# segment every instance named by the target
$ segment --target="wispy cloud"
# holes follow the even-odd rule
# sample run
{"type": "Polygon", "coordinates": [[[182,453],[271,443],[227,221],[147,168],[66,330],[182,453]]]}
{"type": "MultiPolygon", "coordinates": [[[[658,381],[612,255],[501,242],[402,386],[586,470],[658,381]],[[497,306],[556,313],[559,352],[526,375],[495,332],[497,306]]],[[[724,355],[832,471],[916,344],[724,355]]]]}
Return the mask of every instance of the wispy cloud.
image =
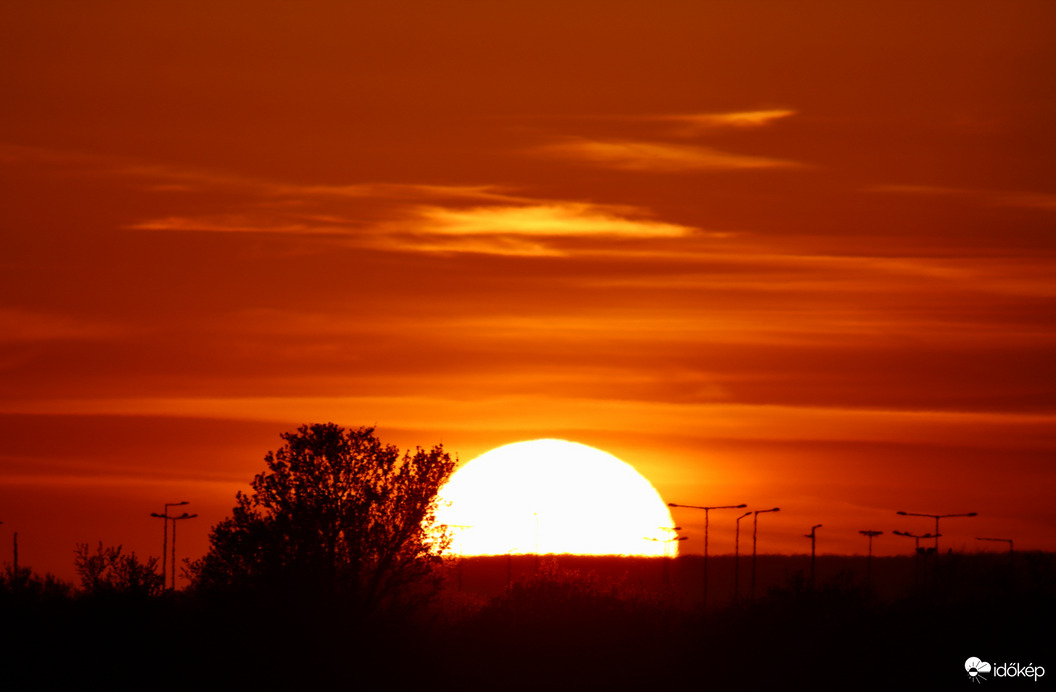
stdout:
{"type": "Polygon", "coordinates": [[[877,193],[945,197],[971,198],[990,205],[1049,210],[1056,210],[1056,193],[1045,193],[1014,191],[1007,191],[906,184],[881,184],[867,187],[865,191],[877,193]]]}
{"type": "Polygon", "coordinates": [[[324,213],[295,213],[289,210],[259,207],[241,214],[160,217],[131,224],[130,229],[175,232],[253,233],[340,238],[344,242],[366,247],[417,252],[465,252],[507,255],[550,256],[567,254],[553,245],[554,241],[571,239],[614,238],[662,239],[689,236],[696,231],[693,227],[653,220],[641,209],[616,205],[600,205],[575,202],[542,201],[532,204],[485,205],[470,207],[445,206],[434,204],[392,208],[377,220],[366,222],[324,213]]]}
{"type": "MultiPolygon", "coordinates": [[[[340,419],[351,420],[385,420],[395,428],[423,429],[431,425],[448,430],[510,430],[510,413],[515,410],[519,430],[581,429],[679,431],[708,420],[709,435],[718,438],[789,440],[872,440],[881,442],[975,444],[983,447],[1050,448],[1056,419],[1052,414],[995,414],[989,413],[910,411],[722,403],[637,402],[616,399],[564,398],[512,396],[467,400],[425,396],[166,398],[47,400],[23,403],[10,412],[83,415],[192,416],[204,418],[272,421],[340,419]]],[[[0,402],[0,413],[11,409],[0,402]]]]}
{"type": "Polygon", "coordinates": [[[422,223],[416,227],[417,231],[447,235],[476,235],[485,234],[547,236],[677,237],[689,234],[692,230],[688,227],[645,219],[636,219],[621,215],[617,211],[625,208],[567,202],[514,206],[489,206],[460,209],[437,207],[426,207],[419,210],[422,223]]]}
{"type": "Polygon", "coordinates": [[[166,231],[196,231],[238,233],[320,234],[347,233],[349,229],[316,223],[291,223],[281,217],[272,216],[265,213],[245,214],[204,215],[195,217],[173,216],[147,220],[129,225],[128,228],[139,230],[166,231]]]}
{"type": "Polygon", "coordinates": [[[733,129],[747,129],[765,127],[798,114],[796,110],[785,108],[769,108],[752,110],[700,113],[675,113],[653,114],[579,116],[576,120],[611,122],[656,123],[676,126],[667,133],[684,137],[694,137],[717,131],[733,129]]]}
{"type": "Polygon", "coordinates": [[[995,203],[1005,206],[1039,209],[1056,210],[1056,194],[1034,193],[1009,193],[996,196],[995,203]]]}
{"type": "Polygon", "coordinates": [[[369,182],[342,184],[299,184],[240,175],[193,167],[147,162],[124,157],[71,150],[17,145],[0,142],[0,163],[31,163],[61,167],[66,175],[72,168],[85,175],[116,176],[141,181],[150,189],[157,191],[181,192],[205,190],[267,196],[277,200],[340,199],[363,199],[367,198],[399,200],[451,199],[496,202],[516,202],[525,200],[508,188],[494,185],[421,184],[409,183],[369,182]]]}
{"type": "Polygon", "coordinates": [[[629,206],[532,198],[498,186],[373,183],[338,185],[304,185],[238,178],[204,172],[165,169],[152,166],[125,167],[125,174],[157,180],[178,193],[188,186],[239,194],[238,209],[208,214],[163,216],[129,223],[128,228],[147,231],[243,233],[340,238],[344,244],[392,250],[435,253],[457,252],[533,256],[563,255],[567,253],[553,244],[563,240],[611,237],[647,239],[672,238],[691,235],[697,229],[653,219],[647,210],[629,206]]]}
{"type": "Polygon", "coordinates": [[[674,133],[681,136],[696,136],[715,130],[732,128],[741,129],[768,126],[778,121],[795,115],[796,111],[788,109],[768,109],[760,110],[714,113],[684,114],[649,116],[644,119],[675,124],[677,128],[674,133]]]}
{"type": "Polygon", "coordinates": [[[662,173],[673,173],[706,170],[731,170],[797,168],[804,165],[793,161],[725,152],[707,147],[663,143],[623,139],[602,140],[576,137],[540,147],[536,151],[545,156],[567,159],[622,170],[662,173]]]}
{"type": "Polygon", "coordinates": [[[117,334],[118,330],[112,326],[65,315],[20,309],[0,308],[0,342],[19,342],[65,340],[92,340],[109,338],[117,334]]]}

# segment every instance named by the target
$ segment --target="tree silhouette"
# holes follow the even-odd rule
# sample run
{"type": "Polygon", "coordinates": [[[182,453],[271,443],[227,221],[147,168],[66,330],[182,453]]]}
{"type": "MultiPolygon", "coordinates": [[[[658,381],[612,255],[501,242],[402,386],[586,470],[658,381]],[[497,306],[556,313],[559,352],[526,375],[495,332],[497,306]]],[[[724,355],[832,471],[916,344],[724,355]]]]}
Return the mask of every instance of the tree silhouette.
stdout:
{"type": "Polygon", "coordinates": [[[287,602],[339,604],[367,612],[396,605],[414,605],[434,595],[440,584],[439,561],[449,537],[434,529],[437,493],[456,465],[441,446],[402,454],[396,446],[382,444],[371,428],[348,429],[330,423],[301,426],[296,433],[284,433],[285,446],[265,456],[267,470],[253,478],[250,494],[239,493],[232,515],[212,528],[209,553],[189,568],[196,589],[233,589],[243,593],[275,596],[287,602]]]}
{"type": "Polygon", "coordinates": [[[94,596],[109,596],[118,595],[132,597],[155,597],[162,593],[164,585],[157,558],[151,556],[145,563],[140,561],[134,553],[122,554],[122,546],[106,547],[100,542],[95,554],[90,553],[87,544],[79,544],[76,549],[75,568],[81,582],[81,589],[86,594],[94,596]]]}

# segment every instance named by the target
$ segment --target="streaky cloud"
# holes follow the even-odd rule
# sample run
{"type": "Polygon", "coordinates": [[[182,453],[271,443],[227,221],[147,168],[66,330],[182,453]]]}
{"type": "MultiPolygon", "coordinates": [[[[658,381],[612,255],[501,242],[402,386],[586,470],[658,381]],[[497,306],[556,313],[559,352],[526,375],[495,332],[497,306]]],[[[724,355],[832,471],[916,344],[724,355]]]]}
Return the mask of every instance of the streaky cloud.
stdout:
{"type": "MultiPolygon", "coordinates": [[[[352,420],[375,416],[388,421],[390,427],[416,429],[431,423],[452,430],[508,430],[507,410],[519,410],[518,427],[523,430],[551,430],[557,421],[569,428],[588,430],[622,430],[639,428],[676,433],[707,419],[710,437],[723,438],[786,440],[860,440],[884,442],[970,444],[991,448],[1048,449],[1053,443],[1056,417],[1050,413],[994,413],[782,405],[727,402],[704,403],[669,401],[634,402],[625,400],[517,395],[484,397],[467,400],[445,396],[304,396],[172,397],[65,399],[40,400],[21,404],[12,412],[45,414],[207,417],[231,420],[274,421],[336,417],[352,420]]],[[[0,401],[0,413],[11,409],[0,401]]]]}
{"type": "Polygon", "coordinates": [[[1007,191],[908,184],[880,184],[866,187],[866,191],[875,193],[946,197],[971,198],[990,205],[1045,210],[1056,210],[1056,193],[1043,193],[1023,191],[1007,191]]]}
{"type": "Polygon", "coordinates": [[[149,220],[129,225],[129,229],[156,231],[196,231],[234,233],[320,234],[325,233],[338,233],[343,231],[337,228],[320,224],[292,223],[283,223],[280,219],[263,214],[244,214],[240,215],[207,215],[195,217],[172,216],[149,220]]]}
{"type": "Polygon", "coordinates": [[[707,147],[623,139],[602,140],[577,137],[543,146],[536,150],[540,155],[571,160],[593,165],[621,170],[657,173],[672,173],[713,170],[788,169],[803,168],[803,164],[788,160],[731,153],[707,147]]]}
{"type": "Polygon", "coordinates": [[[693,230],[688,227],[644,219],[634,219],[618,214],[614,210],[623,208],[567,202],[516,206],[490,206],[461,209],[441,207],[426,207],[419,210],[422,222],[417,230],[440,235],[475,235],[486,234],[544,236],[588,236],[657,237],[677,237],[689,234],[693,230]]]}
{"type": "Polygon", "coordinates": [[[652,116],[646,119],[655,121],[672,123],[679,127],[674,131],[676,135],[688,137],[701,135],[710,131],[733,128],[738,129],[757,128],[771,125],[777,121],[796,115],[797,111],[789,109],[758,110],[715,113],[683,114],[652,116]]]}
{"type": "Polygon", "coordinates": [[[0,343],[49,341],[60,340],[94,340],[111,338],[120,335],[121,330],[112,326],[67,315],[11,308],[0,308],[0,343]]]}

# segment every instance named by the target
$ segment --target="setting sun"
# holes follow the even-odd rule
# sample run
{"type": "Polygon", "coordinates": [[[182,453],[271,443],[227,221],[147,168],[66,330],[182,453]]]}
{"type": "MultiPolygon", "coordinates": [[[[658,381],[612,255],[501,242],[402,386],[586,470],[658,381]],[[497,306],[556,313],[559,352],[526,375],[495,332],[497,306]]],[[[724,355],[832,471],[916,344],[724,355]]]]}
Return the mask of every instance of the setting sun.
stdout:
{"type": "Polygon", "coordinates": [[[437,522],[451,529],[453,552],[464,556],[515,553],[661,556],[678,554],[670,513],[651,483],[630,465],[609,454],[588,446],[561,440],[546,439],[508,444],[486,453],[459,469],[441,491],[437,522]]]}

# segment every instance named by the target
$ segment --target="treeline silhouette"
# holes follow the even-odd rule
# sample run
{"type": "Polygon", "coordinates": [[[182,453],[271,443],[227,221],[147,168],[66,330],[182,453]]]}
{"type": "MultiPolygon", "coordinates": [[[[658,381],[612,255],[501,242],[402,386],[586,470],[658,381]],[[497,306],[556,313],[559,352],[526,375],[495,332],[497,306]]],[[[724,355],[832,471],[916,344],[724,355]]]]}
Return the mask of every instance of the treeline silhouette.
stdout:
{"type": "Polygon", "coordinates": [[[829,689],[947,688],[967,683],[966,658],[1050,665],[1051,645],[1044,631],[1056,611],[1056,554],[1039,552],[925,555],[873,559],[867,581],[865,557],[819,556],[813,581],[808,556],[759,556],[756,592],[749,591],[744,563],[738,588],[732,557],[711,557],[707,603],[703,602],[704,567],[700,558],[633,558],[566,556],[502,556],[466,559],[442,558],[447,536],[429,531],[437,492],[455,465],[441,447],[403,453],[379,441],[371,428],[349,429],[325,423],[282,435],[285,445],[265,457],[266,469],[252,480],[250,493],[239,495],[231,516],[212,528],[209,554],[184,566],[189,588],[168,591],[156,558],[142,559],[118,546],[75,547],[76,586],[13,564],[0,572],[0,688],[223,689],[425,688],[436,689],[649,689],[678,685],[717,689],[758,689],[774,685],[829,689]]]}
{"type": "MultiPolygon", "coordinates": [[[[867,588],[855,558],[829,557],[827,576],[811,587],[801,556],[764,556],[769,573],[784,575],[751,598],[704,607],[697,596],[699,559],[672,559],[670,581],[664,582],[662,558],[593,558],[578,556],[503,556],[465,560],[459,592],[456,559],[447,562],[443,587],[432,601],[413,609],[368,614],[348,603],[315,594],[231,593],[197,589],[161,592],[117,575],[91,583],[82,572],[77,586],[9,566],[0,578],[0,644],[5,680],[21,680],[35,687],[83,682],[87,673],[105,676],[110,688],[260,687],[266,689],[349,684],[370,680],[389,685],[428,685],[442,689],[639,689],[674,683],[750,689],[795,681],[813,689],[885,689],[907,685],[942,689],[967,682],[962,664],[969,657],[1045,665],[1052,651],[1045,630],[1056,610],[1056,554],[1019,553],[1014,572],[993,554],[946,554],[929,577],[914,583],[912,558],[889,558],[892,573],[909,571],[903,588],[884,595],[867,588]]],[[[881,582],[884,574],[874,563],[873,584],[881,582]]]]}

